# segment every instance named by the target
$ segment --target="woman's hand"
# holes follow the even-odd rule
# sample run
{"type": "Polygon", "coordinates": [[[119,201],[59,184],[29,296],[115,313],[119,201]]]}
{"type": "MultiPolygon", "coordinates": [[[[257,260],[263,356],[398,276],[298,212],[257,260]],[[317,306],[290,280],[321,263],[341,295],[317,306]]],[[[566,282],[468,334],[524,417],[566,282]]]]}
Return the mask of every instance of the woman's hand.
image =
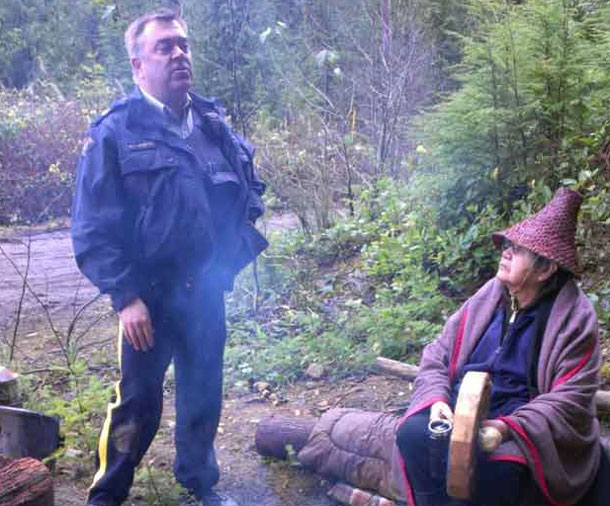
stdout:
{"type": "Polygon", "coordinates": [[[453,414],[451,409],[449,405],[442,401],[438,401],[431,406],[430,411],[430,421],[438,420],[440,419],[444,419],[448,420],[452,422],[453,420],[453,414]]]}
{"type": "Polygon", "coordinates": [[[504,421],[496,419],[492,419],[490,420],[486,420],[482,422],[482,427],[492,427],[496,429],[502,436],[502,441],[505,441],[511,438],[511,433],[508,426],[504,421]]]}

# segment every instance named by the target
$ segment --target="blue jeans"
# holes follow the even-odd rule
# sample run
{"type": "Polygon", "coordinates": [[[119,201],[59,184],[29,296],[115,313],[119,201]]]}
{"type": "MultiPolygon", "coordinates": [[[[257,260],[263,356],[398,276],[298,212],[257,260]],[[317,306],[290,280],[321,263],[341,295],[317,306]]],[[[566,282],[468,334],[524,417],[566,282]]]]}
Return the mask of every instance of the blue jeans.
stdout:
{"type": "Polygon", "coordinates": [[[154,331],[155,347],[148,352],[136,351],[125,338],[119,338],[121,378],[115,389],[115,399],[109,406],[106,421],[101,435],[97,458],[97,472],[89,492],[89,501],[111,506],[118,505],[126,499],[134,477],[134,470],[144,455],[158,429],[162,411],[164,375],[173,357],[174,362],[176,389],[176,423],[175,434],[176,456],[174,464],[174,476],[182,486],[200,496],[216,484],[220,476],[213,445],[221,412],[223,355],[226,336],[223,289],[211,279],[177,278],[168,282],[153,283],[143,298],[150,312],[154,331]]]}

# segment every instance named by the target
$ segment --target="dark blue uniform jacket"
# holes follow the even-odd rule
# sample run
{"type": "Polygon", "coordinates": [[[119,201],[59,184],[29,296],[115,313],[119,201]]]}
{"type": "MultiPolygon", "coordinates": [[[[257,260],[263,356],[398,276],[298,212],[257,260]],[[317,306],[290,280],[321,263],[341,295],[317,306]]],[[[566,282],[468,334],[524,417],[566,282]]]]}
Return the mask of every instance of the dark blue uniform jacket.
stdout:
{"type": "Polygon", "coordinates": [[[163,116],[148,103],[137,88],[132,94],[114,104],[108,112],[94,122],[87,137],[79,163],[72,215],[72,232],[74,253],[80,269],[102,292],[110,295],[115,309],[120,310],[143,293],[151,281],[187,273],[194,274],[206,270],[217,275],[226,289],[231,289],[234,276],[266,247],[266,241],[252,224],[264,211],[261,196],[265,187],[254,172],[252,148],[229,128],[215,102],[191,94],[193,113],[197,117],[196,126],[220,148],[230,170],[219,172],[206,170],[187,141],[163,127],[163,116]],[[228,208],[221,205],[223,192],[232,195],[233,204],[228,208]],[[222,189],[231,187],[230,193],[222,189]]]}

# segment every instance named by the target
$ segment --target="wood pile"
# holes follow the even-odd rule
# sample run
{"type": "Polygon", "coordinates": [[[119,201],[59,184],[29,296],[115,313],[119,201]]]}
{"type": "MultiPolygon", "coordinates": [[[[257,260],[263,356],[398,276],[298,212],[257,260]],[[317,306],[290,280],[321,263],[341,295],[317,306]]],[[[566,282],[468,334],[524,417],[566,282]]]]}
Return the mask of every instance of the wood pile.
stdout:
{"type": "Polygon", "coordinates": [[[32,456],[43,458],[49,455],[57,447],[59,432],[59,425],[57,421],[42,414],[17,408],[19,404],[18,375],[3,367],[0,368],[0,506],[54,506],[53,483],[51,473],[43,463],[32,456]]]}
{"type": "Polygon", "coordinates": [[[52,477],[49,471],[43,463],[33,458],[26,458],[13,460],[0,456],[0,506],[53,506],[54,502],[52,477]]]}

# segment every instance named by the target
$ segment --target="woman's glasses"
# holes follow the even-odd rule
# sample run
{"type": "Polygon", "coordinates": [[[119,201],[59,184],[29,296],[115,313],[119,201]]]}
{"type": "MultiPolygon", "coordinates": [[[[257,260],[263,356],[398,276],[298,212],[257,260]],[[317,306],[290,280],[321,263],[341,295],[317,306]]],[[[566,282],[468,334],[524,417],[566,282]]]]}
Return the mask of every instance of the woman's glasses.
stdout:
{"type": "Polygon", "coordinates": [[[508,239],[504,238],[502,244],[502,251],[504,251],[508,249],[512,249],[513,254],[520,254],[529,251],[528,249],[513,242],[508,239]]]}

